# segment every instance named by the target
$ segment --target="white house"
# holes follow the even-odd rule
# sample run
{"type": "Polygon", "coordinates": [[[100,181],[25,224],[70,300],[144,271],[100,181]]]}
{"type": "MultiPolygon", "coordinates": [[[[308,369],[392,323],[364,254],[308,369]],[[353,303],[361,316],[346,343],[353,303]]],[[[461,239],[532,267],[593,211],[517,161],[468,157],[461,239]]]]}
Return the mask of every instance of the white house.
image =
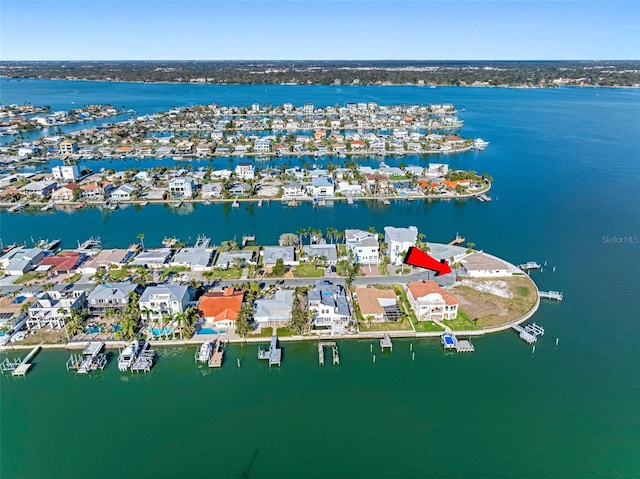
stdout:
{"type": "Polygon", "coordinates": [[[138,191],[137,188],[130,184],[124,184],[112,191],[110,197],[115,200],[122,201],[130,201],[134,199],[138,191]]]}
{"type": "Polygon", "coordinates": [[[475,252],[461,259],[461,263],[468,276],[473,277],[500,277],[511,276],[512,274],[508,265],[499,259],[481,252],[475,252]]]}
{"type": "Polygon", "coordinates": [[[334,196],[335,192],[334,184],[332,179],[328,177],[318,177],[312,179],[311,186],[311,192],[313,196],[318,197],[330,197],[334,196]]]}
{"type": "Polygon", "coordinates": [[[52,290],[39,293],[36,297],[36,299],[28,308],[29,317],[27,321],[27,327],[30,329],[39,329],[47,327],[58,329],[64,327],[67,318],[69,318],[72,309],[80,310],[84,307],[86,300],[84,291],[62,292],[52,290]]]}
{"type": "Polygon", "coordinates": [[[354,261],[363,264],[379,264],[379,246],[377,234],[357,229],[347,229],[345,232],[345,243],[347,251],[353,254],[354,261]]]}
{"type": "Polygon", "coordinates": [[[234,171],[237,178],[245,180],[253,180],[255,176],[255,172],[254,167],[251,163],[246,162],[238,163],[234,171]]]}
{"type": "Polygon", "coordinates": [[[68,166],[57,166],[52,168],[53,179],[62,180],[68,182],[72,182],[77,180],[80,176],[79,171],[77,165],[72,165],[68,166]]]}
{"type": "Polygon", "coordinates": [[[58,186],[57,182],[53,180],[40,180],[28,184],[20,188],[20,192],[26,196],[30,196],[42,198],[48,197],[58,186]]]}
{"type": "Polygon", "coordinates": [[[418,235],[418,229],[414,225],[407,228],[397,228],[389,226],[384,228],[385,234],[385,241],[387,245],[387,254],[393,265],[401,265],[403,262],[405,254],[411,246],[415,246],[418,235]]]}
{"type": "Polygon", "coordinates": [[[268,153],[270,150],[270,146],[271,142],[267,139],[260,139],[254,142],[254,151],[257,153],[268,153]]]}
{"type": "Polygon", "coordinates": [[[174,198],[185,198],[189,199],[193,197],[195,186],[194,179],[188,175],[183,177],[174,177],[169,180],[169,189],[170,195],[174,198]]]}
{"type": "Polygon", "coordinates": [[[0,264],[4,269],[6,274],[13,276],[20,276],[36,267],[41,261],[45,255],[43,250],[37,247],[31,248],[26,248],[22,247],[10,251],[0,259],[0,264]]]}
{"type": "Polygon", "coordinates": [[[340,335],[345,333],[351,321],[351,313],[344,289],[339,285],[334,285],[327,281],[317,281],[313,289],[307,292],[308,298],[308,308],[312,315],[312,324],[314,328],[313,332],[320,334],[325,332],[331,335],[340,335]]]}
{"type": "Polygon", "coordinates": [[[129,282],[117,282],[119,283],[100,284],[91,292],[87,298],[87,305],[90,313],[103,313],[108,310],[124,310],[129,303],[131,293],[139,291],[140,287],[138,284],[129,282]]]}
{"type": "Polygon", "coordinates": [[[298,182],[289,182],[283,185],[283,196],[288,197],[295,196],[299,196],[303,195],[303,185],[298,182]]]}
{"type": "Polygon", "coordinates": [[[274,299],[260,299],[255,301],[254,306],[254,319],[257,324],[262,327],[271,327],[275,328],[285,326],[291,322],[291,313],[293,305],[294,291],[290,290],[277,290],[274,299]]]}
{"type": "Polygon", "coordinates": [[[138,303],[143,319],[149,321],[160,320],[184,312],[188,306],[191,299],[190,291],[188,286],[184,285],[169,283],[169,284],[154,286],[149,286],[145,289],[140,298],[138,303]]]}
{"type": "Polygon", "coordinates": [[[411,305],[415,312],[418,321],[437,320],[445,320],[456,319],[458,312],[459,300],[453,295],[432,280],[424,282],[411,282],[407,284],[408,298],[411,305]]]}
{"type": "Polygon", "coordinates": [[[59,151],[61,155],[70,155],[76,153],[78,150],[78,145],[76,141],[68,140],[64,140],[59,143],[59,151]]]}

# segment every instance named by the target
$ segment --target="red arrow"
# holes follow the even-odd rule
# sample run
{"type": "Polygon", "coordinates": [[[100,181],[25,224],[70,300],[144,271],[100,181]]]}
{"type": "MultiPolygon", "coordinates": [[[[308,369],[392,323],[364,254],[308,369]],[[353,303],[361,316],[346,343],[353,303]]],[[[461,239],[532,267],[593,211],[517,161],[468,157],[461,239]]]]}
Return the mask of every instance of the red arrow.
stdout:
{"type": "Polygon", "coordinates": [[[416,247],[410,247],[404,259],[404,263],[413,266],[415,266],[431,270],[436,272],[436,276],[447,274],[453,272],[445,259],[439,261],[416,247]]]}

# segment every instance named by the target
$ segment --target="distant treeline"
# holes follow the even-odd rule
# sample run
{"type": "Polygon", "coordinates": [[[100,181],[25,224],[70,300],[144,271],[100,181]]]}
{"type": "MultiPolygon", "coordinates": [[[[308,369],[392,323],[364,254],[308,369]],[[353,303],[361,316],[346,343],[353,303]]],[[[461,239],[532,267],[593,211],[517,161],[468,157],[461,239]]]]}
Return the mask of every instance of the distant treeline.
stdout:
{"type": "Polygon", "coordinates": [[[277,84],[286,83],[309,84],[360,84],[475,85],[548,87],[566,84],[584,86],[640,86],[640,61],[491,61],[473,62],[451,61],[99,61],[9,62],[0,62],[0,75],[13,78],[73,79],[119,81],[236,84],[277,84]]]}

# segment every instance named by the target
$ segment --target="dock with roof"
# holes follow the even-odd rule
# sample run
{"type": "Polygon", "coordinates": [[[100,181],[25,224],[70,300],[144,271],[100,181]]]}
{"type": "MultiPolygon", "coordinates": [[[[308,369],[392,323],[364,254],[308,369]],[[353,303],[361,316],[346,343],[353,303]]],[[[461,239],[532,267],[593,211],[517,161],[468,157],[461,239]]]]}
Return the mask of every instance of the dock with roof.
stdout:
{"type": "Polygon", "coordinates": [[[278,337],[274,335],[271,339],[270,345],[268,349],[263,349],[259,348],[258,353],[258,359],[263,360],[268,360],[269,366],[276,365],[281,365],[281,356],[282,350],[279,348],[277,346],[278,337]]]}

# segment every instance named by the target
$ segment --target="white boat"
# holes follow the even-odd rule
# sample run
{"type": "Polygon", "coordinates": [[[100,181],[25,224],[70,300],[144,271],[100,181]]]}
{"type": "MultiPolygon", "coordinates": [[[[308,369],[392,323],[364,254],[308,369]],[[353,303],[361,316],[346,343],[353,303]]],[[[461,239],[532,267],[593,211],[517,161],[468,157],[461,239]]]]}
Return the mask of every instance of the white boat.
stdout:
{"type": "Polygon", "coordinates": [[[139,353],[139,342],[135,341],[126,346],[125,348],[120,354],[118,360],[118,367],[120,371],[126,371],[130,369],[136,358],[139,353]]]}
{"type": "Polygon", "coordinates": [[[197,354],[197,361],[204,363],[209,361],[212,355],[213,351],[213,346],[211,342],[204,342],[200,347],[197,354]]]}
{"type": "Polygon", "coordinates": [[[489,142],[487,142],[480,138],[479,138],[475,140],[474,139],[473,146],[474,149],[483,150],[489,145],[489,142]]]}

